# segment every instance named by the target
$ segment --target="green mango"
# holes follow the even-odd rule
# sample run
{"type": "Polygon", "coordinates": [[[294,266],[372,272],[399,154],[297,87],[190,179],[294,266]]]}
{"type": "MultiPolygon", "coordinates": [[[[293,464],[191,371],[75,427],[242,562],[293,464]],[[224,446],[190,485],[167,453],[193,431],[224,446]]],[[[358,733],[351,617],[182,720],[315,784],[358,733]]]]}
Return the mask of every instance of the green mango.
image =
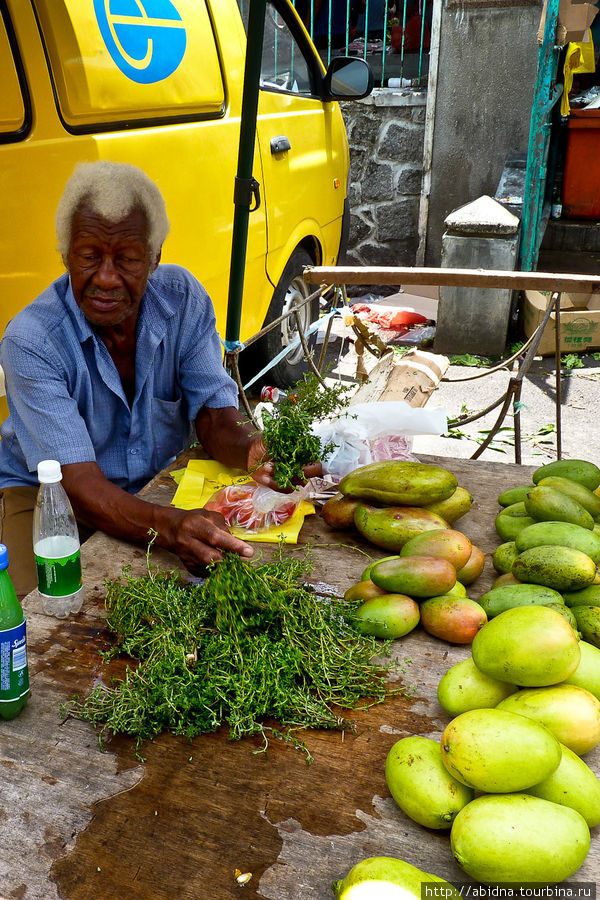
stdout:
{"type": "Polygon", "coordinates": [[[528,515],[537,521],[555,521],[570,522],[593,531],[594,521],[592,515],[577,501],[565,494],[550,487],[544,486],[536,486],[529,493],[525,501],[525,507],[528,515]]]}
{"type": "Polygon", "coordinates": [[[581,658],[579,664],[575,670],[564,682],[568,684],[573,684],[587,690],[600,700],[600,649],[584,640],[580,640],[579,645],[581,658]]]}
{"type": "Polygon", "coordinates": [[[572,459],[568,460],[566,459],[553,462],[539,467],[534,473],[532,477],[534,484],[538,484],[543,478],[554,476],[565,477],[582,484],[593,492],[600,484],[600,468],[593,463],[584,460],[572,459]]]}
{"type": "Polygon", "coordinates": [[[443,886],[443,900],[460,900],[461,895],[457,889],[442,879],[424,872],[408,863],[395,857],[370,857],[362,860],[351,868],[344,878],[332,883],[332,889],[336,900],[373,900],[377,897],[388,900],[405,900],[411,894],[421,900],[424,883],[439,884],[443,886]]]}
{"type": "Polygon", "coordinates": [[[546,605],[552,603],[562,603],[562,595],[557,591],[541,585],[520,583],[521,584],[510,584],[493,588],[481,597],[478,601],[486,613],[489,619],[508,609],[521,606],[534,605],[546,605]]]}
{"type": "Polygon", "coordinates": [[[518,551],[522,552],[535,546],[550,545],[556,545],[570,547],[577,549],[587,554],[597,565],[600,561],[600,536],[596,532],[572,523],[560,521],[541,521],[521,530],[515,538],[515,543],[518,551]]]}
{"type": "Polygon", "coordinates": [[[577,606],[572,608],[574,614],[577,621],[577,626],[583,640],[597,647],[600,647],[600,606],[577,606]]]}
{"type": "Polygon", "coordinates": [[[472,646],[472,654],[475,665],[485,674],[502,681],[527,687],[540,687],[562,682],[574,672],[580,661],[579,641],[574,631],[562,615],[544,606],[526,606],[508,609],[491,619],[475,636],[472,646]]]}
{"type": "Polygon", "coordinates": [[[521,690],[501,701],[495,708],[530,718],[544,726],[563,744],[579,755],[583,755],[593,749],[600,741],[600,701],[585,689],[571,684],[559,684],[546,687],[521,690]]]}
{"type": "Polygon", "coordinates": [[[516,691],[517,687],[490,677],[478,670],[471,656],[451,667],[442,677],[437,687],[437,697],[441,707],[450,716],[455,717],[471,709],[486,708],[493,708],[502,700],[516,691]]]}
{"type": "Polygon", "coordinates": [[[370,580],[370,574],[371,570],[378,562],[382,562],[383,560],[394,559],[398,558],[398,554],[393,556],[388,556],[374,561],[367,566],[363,571],[361,575],[361,581],[370,580]]]}
{"type": "Polygon", "coordinates": [[[364,504],[360,504],[355,511],[354,518],[355,525],[360,534],[373,544],[387,550],[398,552],[408,540],[423,531],[446,528],[447,524],[443,519],[435,514],[421,508],[411,507],[393,507],[377,508],[364,504]]]}
{"type": "Polygon", "coordinates": [[[498,497],[498,502],[500,506],[507,507],[516,503],[524,502],[528,492],[532,489],[532,484],[510,488],[503,492],[498,497]]]}
{"type": "Polygon", "coordinates": [[[425,531],[415,536],[405,543],[400,551],[400,557],[413,556],[429,556],[445,558],[458,570],[469,561],[472,548],[471,541],[462,533],[453,529],[445,528],[443,529],[425,531]]]}
{"type": "Polygon", "coordinates": [[[452,596],[463,597],[463,598],[467,596],[466,587],[458,579],[458,572],[457,574],[457,581],[453,587],[446,591],[446,596],[452,596]]]}
{"type": "Polygon", "coordinates": [[[561,756],[559,742],[547,728],[532,719],[497,707],[492,709],[474,709],[463,713],[451,721],[444,731],[440,743],[443,764],[454,778],[472,788],[489,793],[504,793],[523,790],[534,785],[546,777],[558,767],[561,756]]]}
{"type": "Polygon", "coordinates": [[[387,640],[397,639],[406,635],[416,627],[420,619],[420,612],[418,604],[410,597],[402,594],[388,593],[381,596],[371,597],[361,604],[361,606],[350,614],[349,618],[361,634],[368,635],[387,640]]]}
{"type": "Polygon", "coordinates": [[[493,567],[498,573],[503,574],[511,573],[513,563],[520,553],[516,548],[516,543],[513,541],[506,541],[497,548],[494,552],[492,558],[493,567]]]}
{"type": "Polygon", "coordinates": [[[557,476],[549,476],[541,479],[538,483],[541,486],[547,486],[555,489],[573,498],[579,503],[595,518],[600,515],[600,498],[585,486],[568,478],[557,476]]]}
{"type": "Polygon", "coordinates": [[[474,636],[487,621],[487,617],[481,606],[475,601],[467,597],[460,597],[449,595],[431,597],[421,604],[421,625],[427,633],[440,639],[456,644],[468,644],[472,642],[474,636]]]}
{"type": "Polygon", "coordinates": [[[593,582],[596,576],[596,566],[592,559],[581,551],[570,547],[552,546],[543,545],[530,548],[521,553],[513,563],[512,572],[518,580],[552,588],[558,591],[574,591],[585,587],[593,582]]]}
{"type": "Polygon", "coordinates": [[[524,793],[478,797],[457,815],[451,831],[451,849],[457,864],[470,876],[480,883],[494,885],[506,883],[532,885],[537,888],[562,882],[580,868],[590,848],[590,833],[584,818],[576,810],[524,793]]]}
{"type": "Polygon", "coordinates": [[[563,598],[566,605],[571,608],[578,606],[600,606],[600,584],[592,583],[586,587],[576,591],[567,592],[563,592],[563,598]]]}
{"type": "Polygon", "coordinates": [[[589,828],[594,827],[600,823],[600,781],[595,774],[580,757],[566,746],[561,744],[562,756],[558,768],[549,776],[541,782],[528,789],[526,793],[575,810],[583,816],[589,828]]]}
{"type": "Polygon", "coordinates": [[[527,513],[524,502],[519,502],[503,509],[497,516],[495,520],[495,527],[497,532],[504,542],[514,540],[517,534],[522,530],[531,525],[536,521],[527,513]]]}
{"type": "Polygon", "coordinates": [[[374,566],[371,571],[371,579],[379,587],[391,593],[406,594],[411,597],[416,598],[433,597],[445,594],[446,590],[451,589],[456,582],[456,570],[449,561],[440,557],[418,556],[407,557],[383,561],[374,566]]]}
{"type": "Polygon", "coordinates": [[[397,741],[389,751],[385,765],[385,778],[392,797],[403,812],[414,821],[425,827],[439,830],[450,828],[456,814],[474,798],[474,791],[451,776],[442,762],[440,745],[438,741],[419,736],[410,736],[397,741]]]}
{"type": "Polygon", "coordinates": [[[348,497],[363,500],[371,500],[391,505],[400,505],[412,507],[420,507],[449,498],[457,488],[457,480],[453,474],[439,466],[410,461],[387,460],[368,464],[352,471],[342,479],[339,485],[339,491],[348,497]]]}
{"type": "Polygon", "coordinates": [[[448,523],[452,523],[467,513],[470,509],[473,503],[473,497],[465,488],[458,486],[452,495],[445,499],[425,506],[426,509],[439,515],[448,523]]]}
{"type": "Polygon", "coordinates": [[[568,622],[576,633],[578,632],[576,619],[571,609],[570,609],[562,602],[557,601],[546,604],[544,604],[547,608],[552,609],[560,613],[568,622]]]}

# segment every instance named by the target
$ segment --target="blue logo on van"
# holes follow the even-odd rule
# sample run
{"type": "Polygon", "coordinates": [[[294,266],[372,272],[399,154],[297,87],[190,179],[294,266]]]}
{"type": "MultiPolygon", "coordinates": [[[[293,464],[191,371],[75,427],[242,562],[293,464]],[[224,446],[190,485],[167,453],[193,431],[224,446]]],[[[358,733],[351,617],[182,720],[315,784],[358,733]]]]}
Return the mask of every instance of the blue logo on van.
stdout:
{"type": "Polygon", "coordinates": [[[185,28],[180,14],[171,0],[94,0],[94,8],[100,31],[111,57],[120,70],[130,79],[141,84],[151,84],[165,79],[175,71],[184,57],[187,41],[185,28]]]}

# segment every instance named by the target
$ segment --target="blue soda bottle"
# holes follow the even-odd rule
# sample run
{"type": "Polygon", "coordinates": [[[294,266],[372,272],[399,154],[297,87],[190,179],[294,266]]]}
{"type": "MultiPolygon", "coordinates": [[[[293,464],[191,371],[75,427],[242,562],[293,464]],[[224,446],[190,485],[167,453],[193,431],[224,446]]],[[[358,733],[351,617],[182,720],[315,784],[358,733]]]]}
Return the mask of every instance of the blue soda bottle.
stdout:
{"type": "Polygon", "coordinates": [[[0,719],[11,719],[17,716],[26,704],[30,694],[28,673],[26,643],[26,623],[23,611],[8,573],[8,555],[6,546],[0,543],[0,719]]]}

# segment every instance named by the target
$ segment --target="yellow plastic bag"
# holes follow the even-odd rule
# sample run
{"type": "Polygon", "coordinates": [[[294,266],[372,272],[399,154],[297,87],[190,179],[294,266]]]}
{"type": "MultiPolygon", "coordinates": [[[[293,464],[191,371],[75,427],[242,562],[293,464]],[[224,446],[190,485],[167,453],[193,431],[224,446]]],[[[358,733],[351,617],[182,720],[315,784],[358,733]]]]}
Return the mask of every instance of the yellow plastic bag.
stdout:
{"type": "Polygon", "coordinates": [[[568,44],[565,58],[564,69],[564,87],[561,102],[561,115],[567,117],[570,113],[570,109],[569,94],[571,90],[573,81],[573,75],[578,74],[591,73],[595,72],[595,53],[591,30],[588,29],[589,40],[584,42],[572,42],[568,44]]]}

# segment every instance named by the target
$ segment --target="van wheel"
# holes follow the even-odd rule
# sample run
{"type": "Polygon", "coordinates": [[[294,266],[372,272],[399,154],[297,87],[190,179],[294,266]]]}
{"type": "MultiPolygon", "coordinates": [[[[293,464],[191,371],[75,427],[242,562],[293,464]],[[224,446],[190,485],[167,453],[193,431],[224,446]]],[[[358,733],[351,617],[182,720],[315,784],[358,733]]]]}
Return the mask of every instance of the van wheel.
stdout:
{"type": "MultiPolygon", "coordinates": [[[[315,264],[306,250],[298,248],[293,253],[285,267],[272,299],[264,324],[268,324],[307,298],[314,288],[306,283],[302,277],[303,267],[315,264]]],[[[298,326],[295,316],[290,316],[269,332],[247,351],[248,356],[245,361],[246,352],[240,355],[240,365],[245,376],[250,367],[255,374],[298,337],[298,326]]],[[[262,377],[261,383],[282,387],[291,386],[309,369],[300,344],[262,377]]],[[[300,310],[301,327],[304,331],[317,319],[319,311],[318,296],[300,310]]],[[[317,340],[314,333],[307,338],[308,345],[312,348],[317,340]]]]}

